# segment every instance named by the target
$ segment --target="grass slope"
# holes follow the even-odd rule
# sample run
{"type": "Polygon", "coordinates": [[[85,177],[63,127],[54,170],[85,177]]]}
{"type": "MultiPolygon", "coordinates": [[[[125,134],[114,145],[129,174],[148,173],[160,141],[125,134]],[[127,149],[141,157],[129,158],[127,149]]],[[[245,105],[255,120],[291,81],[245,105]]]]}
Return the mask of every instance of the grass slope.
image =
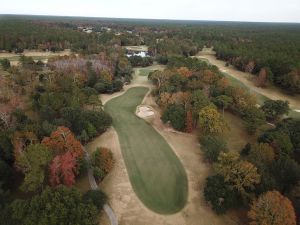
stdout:
{"type": "Polygon", "coordinates": [[[111,100],[105,105],[105,110],[113,117],[113,125],[118,134],[124,159],[132,186],[137,195],[140,199],[147,207],[156,212],[162,214],[169,214],[177,212],[184,207],[187,197],[187,179],[185,171],[179,160],[163,137],[150,125],[135,115],[136,106],[140,104],[145,95],[149,89],[144,87],[136,87],[130,89],[124,94],[111,100]]]}

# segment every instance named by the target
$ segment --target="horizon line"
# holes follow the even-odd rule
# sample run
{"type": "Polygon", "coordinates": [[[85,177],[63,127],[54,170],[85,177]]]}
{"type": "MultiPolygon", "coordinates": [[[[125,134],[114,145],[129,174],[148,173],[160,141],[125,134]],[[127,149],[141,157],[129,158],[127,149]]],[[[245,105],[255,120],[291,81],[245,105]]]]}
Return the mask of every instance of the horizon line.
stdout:
{"type": "Polygon", "coordinates": [[[115,19],[142,20],[153,20],[160,21],[158,20],[171,21],[180,21],[185,22],[183,21],[188,21],[193,22],[191,21],[200,22],[220,22],[239,23],[264,23],[291,24],[300,24],[300,22],[282,21],[249,21],[229,20],[215,20],[195,19],[184,19],[164,18],[149,18],[123,17],[109,17],[93,16],[89,16],[63,15],[43,14],[26,14],[8,13],[0,13],[0,16],[37,16],[62,17],[70,17],[92,19],[98,18],[101,19],[115,19]]]}

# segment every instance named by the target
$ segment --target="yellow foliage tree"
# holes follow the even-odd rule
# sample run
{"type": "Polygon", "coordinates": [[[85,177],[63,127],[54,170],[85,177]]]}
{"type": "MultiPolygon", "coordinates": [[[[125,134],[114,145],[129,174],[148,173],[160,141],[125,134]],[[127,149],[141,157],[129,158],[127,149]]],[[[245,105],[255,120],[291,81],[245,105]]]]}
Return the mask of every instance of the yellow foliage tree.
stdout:
{"type": "Polygon", "coordinates": [[[216,172],[224,177],[224,180],[230,184],[242,194],[246,194],[246,188],[253,189],[255,184],[260,183],[260,175],[258,174],[257,169],[253,164],[247,161],[241,160],[239,154],[235,152],[231,152],[225,153],[221,152],[218,158],[218,163],[215,164],[215,168],[216,172]]]}
{"type": "Polygon", "coordinates": [[[294,209],[290,200],[282,195],[277,191],[270,191],[260,196],[257,201],[256,199],[252,204],[251,209],[248,213],[248,217],[252,220],[249,225],[296,225],[296,218],[294,209]]]}
{"type": "Polygon", "coordinates": [[[113,76],[108,70],[105,70],[100,73],[100,78],[105,81],[109,83],[111,83],[112,82],[113,76]]]}
{"type": "Polygon", "coordinates": [[[232,91],[232,94],[233,102],[236,106],[239,111],[245,111],[248,109],[256,106],[256,98],[255,96],[244,89],[240,87],[234,87],[232,91]]]}
{"type": "Polygon", "coordinates": [[[216,135],[221,134],[227,131],[229,131],[229,128],[227,124],[224,120],[221,115],[217,110],[215,106],[211,105],[205,107],[200,111],[199,116],[199,121],[198,123],[202,133],[205,135],[212,135],[210,134],[216,135]]]}
{"type": "Polygon", "coordinates": [[[254,144],[251,148],[251,150],[249,154],[249,158],[254,162],[260,161],[261,162],[266,163],[270,163],[273,161],[274,161],[275,156],[274,149],[267,143],[256,143],[258,144],[254,144]]]}

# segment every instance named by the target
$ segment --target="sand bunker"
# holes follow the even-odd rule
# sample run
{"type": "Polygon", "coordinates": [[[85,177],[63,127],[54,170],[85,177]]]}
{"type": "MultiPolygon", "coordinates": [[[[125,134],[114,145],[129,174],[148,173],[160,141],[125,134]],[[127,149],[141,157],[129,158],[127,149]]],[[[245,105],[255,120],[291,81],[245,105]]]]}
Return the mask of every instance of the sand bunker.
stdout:
{"type": "Polygon", "coordinates": [[[154,115],[154,111],[153,110],[150,106],[141,105],[137,107],[136,114],[138,117],[143,118],[149,117],[154,115]]]}

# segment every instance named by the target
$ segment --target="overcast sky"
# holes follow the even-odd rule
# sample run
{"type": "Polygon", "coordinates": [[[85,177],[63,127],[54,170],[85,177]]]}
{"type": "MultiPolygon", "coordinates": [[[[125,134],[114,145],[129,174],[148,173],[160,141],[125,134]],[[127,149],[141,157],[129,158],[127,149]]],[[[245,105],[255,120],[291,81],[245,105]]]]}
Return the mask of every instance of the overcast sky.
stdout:
{"type": "Polygon", "coordinates": [[[241,21],[283,22],[296,22],[300,23],[300,0],[41,0],[3,0],[0,5],[0,14],[26,14],[49,15],[83,16],[96,17],[136,18],[168,19],[201,20],[241,21]]]}

